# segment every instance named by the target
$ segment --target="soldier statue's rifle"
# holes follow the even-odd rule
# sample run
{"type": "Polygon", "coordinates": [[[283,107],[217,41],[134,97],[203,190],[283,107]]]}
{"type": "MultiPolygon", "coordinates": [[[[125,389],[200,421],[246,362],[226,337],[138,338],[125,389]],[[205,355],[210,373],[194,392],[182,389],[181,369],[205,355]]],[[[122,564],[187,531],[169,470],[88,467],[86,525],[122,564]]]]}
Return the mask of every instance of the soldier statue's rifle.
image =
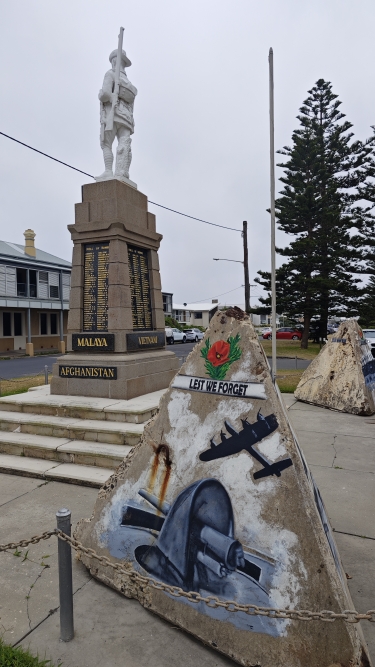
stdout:
{"type": "Polygon", "coordinates": [[[116,62],[115,77],[115,81],[113,95],[112,105],[107,118],[106,123],[105,130],[110,131],[113,129],[115,110],[118,104],[119,100],[120,78],[122,56],[123,38],[124,28],[120,27],[120,31],[118,39],[118,46],[116,62]]]}

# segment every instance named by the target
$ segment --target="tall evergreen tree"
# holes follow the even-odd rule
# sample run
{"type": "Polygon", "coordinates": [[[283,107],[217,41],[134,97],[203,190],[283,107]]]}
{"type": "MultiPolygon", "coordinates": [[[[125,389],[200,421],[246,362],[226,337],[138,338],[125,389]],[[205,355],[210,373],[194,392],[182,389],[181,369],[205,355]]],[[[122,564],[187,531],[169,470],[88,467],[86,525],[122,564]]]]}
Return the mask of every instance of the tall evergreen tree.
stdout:
{"type": "MultiPolygon", "coordinates": [[[[326,334],[329,313],[350,315],[356,312],[356,300],[360,296],[359,280],[352,275],[359,271],[361,254],[353,228],[358,230],[366,227],[366,211],[360,206],[361,190],[368,180],[373,146],[372,140],[364,143],[353,140],[352,126],[339,109],[341,103],[333,92],[331,84],[320,79],[309,92],[309,96],[302,105],[298,119],[301,125],[292,135],[292,145],[278,152],[287,157],[287,161],[281,165],[285,170],[280,180],[285,186],[276,204],[279,229],[295,237],[285,249],[278,248],[276,252],[289,259],[278,271],[278,312],[285,311],[290,316],[299,314],[303,316],[304,330],[301,346],[307,348],[311,316],[316,315],[320,316],[322,336],[326,334]]],[[[259,271],[260,278],[256,279],[265,289],[270,290],[269,275],[259,271]]]]}

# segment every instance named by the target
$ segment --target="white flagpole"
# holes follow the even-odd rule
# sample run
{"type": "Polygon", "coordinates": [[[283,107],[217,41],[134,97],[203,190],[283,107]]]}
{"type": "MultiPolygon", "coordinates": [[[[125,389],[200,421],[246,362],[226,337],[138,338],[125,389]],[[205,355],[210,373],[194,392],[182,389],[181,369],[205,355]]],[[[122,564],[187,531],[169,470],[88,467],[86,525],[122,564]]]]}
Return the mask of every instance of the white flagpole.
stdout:
{"type": "Polygon", "coordinates": [[[271,323],[272,329],[272,364],[271,369],[273,382],[275,383],[277,370],[276,365],[276,282],[275,278],[276,264],[275,237],[275,172],[274,129],[274,88],[273,65],[273,49],[270,47],[269,54],[269,103],[270,125],[270,184],[271,214],[271,285],[272,307],[271,323]]]}

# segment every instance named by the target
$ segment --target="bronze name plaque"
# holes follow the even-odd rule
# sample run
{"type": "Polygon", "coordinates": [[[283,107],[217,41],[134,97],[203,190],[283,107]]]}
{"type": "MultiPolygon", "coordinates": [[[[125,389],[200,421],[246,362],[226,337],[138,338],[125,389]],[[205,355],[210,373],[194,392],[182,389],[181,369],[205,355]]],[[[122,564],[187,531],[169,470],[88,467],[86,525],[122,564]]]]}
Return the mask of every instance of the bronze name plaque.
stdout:
{"type": "Polygon", "coordinates": [[[165,333],[158,331],[146,331],[144,332],[132,333],[126,335],[127,347],[127,351],[137,351],[145,349],[165,348],[165,333]]]}
{"type": "Polygon", "coordinates": [[[133,327],[134,330],[152,330],[152,324],[151,297],[149,274],[147,250],[128,245],[129,273],[130,277],[131,299],[133,327]]]}
{"type": "Polygon", "coordinates": [[[66,378],[89,378],[111,380],[117,380],[117,367],[91,366],[82,366],[60,365],[59,368],[59,376],[66,378]]]}
{"type": "Polygon", "coordinates": [[[109,251],[109,242],[99,243],[86,244],[84,248],[84,296],[83,319],[83,331],[103,332],[108,330],[108,273],[109,251]]]}
{"type": "Polygon", "coordinates": [[[97,333],[93,334],[83,333],[72,334],[72,347],[73,351],[98,352],[113,352],[115,348],[115,335],[106,333],[97,333]]]}

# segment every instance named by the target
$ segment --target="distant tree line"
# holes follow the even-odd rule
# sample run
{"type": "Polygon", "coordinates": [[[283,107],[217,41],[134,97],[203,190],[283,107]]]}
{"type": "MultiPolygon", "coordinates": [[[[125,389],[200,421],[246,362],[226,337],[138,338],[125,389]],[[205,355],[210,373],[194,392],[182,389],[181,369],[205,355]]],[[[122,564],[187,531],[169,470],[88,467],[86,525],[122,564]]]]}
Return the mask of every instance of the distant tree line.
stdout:
{"type": "MultiPolygon", "coordinates": [[[[375,325],[375,127],[372,127],[373,134],[366,141],[355,140],[351,124],[340,110],[341,103],[333,92],[331,83],[320,79],[309,92],[298,114],[299,126],[293,133],[291,146],[286,146],[278,152],[287,158],[279,166],[283,167],[283,175],[280,179],[284,186],[276,203],[278,227],[293,238],[286,248],[277,248],[277,253],[287,259],[276,272],[277,312],[286,314],[291,320],[303,319],[304,330],[301,346],[307,348],[311,318],[320,320],[321,336],[326,336],[328,318],[333,315],[347,317],[360,315],[360,323],[366,326],[375,325]],[[363,286],[361,275],[371,275],[367,285],[363,286]]],[[[257,281],[268,293],[268,297],[259,299],[263,306],[258,312],[268,311],[271,303],[271,286],[270,273],[258,271],[257,281]]]]}

